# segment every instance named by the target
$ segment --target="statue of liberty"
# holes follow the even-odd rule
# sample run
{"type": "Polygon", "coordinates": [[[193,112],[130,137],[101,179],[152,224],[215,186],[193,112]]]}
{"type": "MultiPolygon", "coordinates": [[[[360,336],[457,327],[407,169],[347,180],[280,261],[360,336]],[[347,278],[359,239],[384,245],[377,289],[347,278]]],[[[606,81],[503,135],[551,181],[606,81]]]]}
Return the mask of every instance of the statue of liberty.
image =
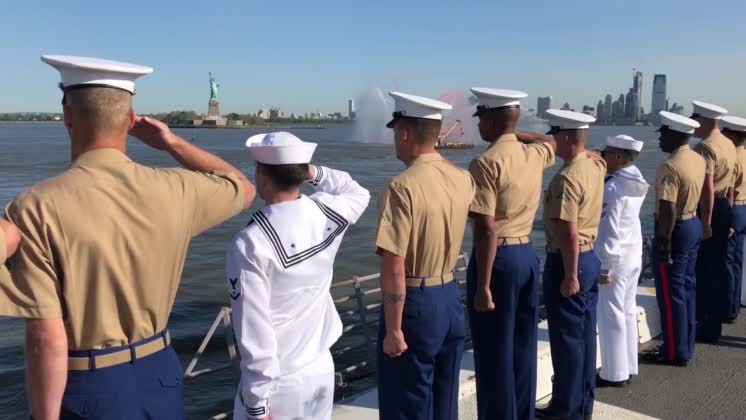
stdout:
{"type": "Polygon", "coordinates": [[[210,83],[211,92],[210,95],[210,100],[213,101],[217,101],[218,99],[219,84],[216,79],[212,76],[211,72],[209,73],[210,83]]]}

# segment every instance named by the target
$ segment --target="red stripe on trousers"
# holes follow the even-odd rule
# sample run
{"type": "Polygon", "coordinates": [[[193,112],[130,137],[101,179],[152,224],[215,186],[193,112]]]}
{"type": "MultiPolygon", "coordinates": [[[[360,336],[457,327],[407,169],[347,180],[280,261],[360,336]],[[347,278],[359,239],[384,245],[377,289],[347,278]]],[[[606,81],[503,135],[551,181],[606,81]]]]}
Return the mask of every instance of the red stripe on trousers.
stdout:
{"type": "Polygon", "coordinates": [[[668,359],[672,362],[675,358],[674,336],[673,329],[672,311],[668,277],[667,274],[666,264],[662,260],[659,264],[659,268],[661,279],[665,309],[667,321],[668,351],[668,359]]]}

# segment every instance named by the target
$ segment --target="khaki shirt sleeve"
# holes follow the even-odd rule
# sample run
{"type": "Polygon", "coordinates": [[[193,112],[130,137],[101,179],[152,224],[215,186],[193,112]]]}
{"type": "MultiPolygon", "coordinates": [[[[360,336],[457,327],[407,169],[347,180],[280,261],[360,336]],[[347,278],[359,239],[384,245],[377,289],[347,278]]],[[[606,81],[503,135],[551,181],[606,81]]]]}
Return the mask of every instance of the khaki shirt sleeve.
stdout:
{"type": "Polygon", "coordinates": [[[190,225],[191,237],[196,236],[208,229],[234,216],[243,210],[244,196],[243,185],[237,176],[232,173],[220,172],[206,173],[181,169],[170,170],[178,177],[180,185],[178,189],[183,195],[181,201],[185,211],[186,220],[190,225]]]}
{"type": "Polygon", "coordinates": [[[12,265],[12,274],[0,273],[0,315],[42,319],[63,318],[62,281],[55,269],[52,250],[45,226],[46,222],[34,199],[25,199],[17,198],[6,209],[6,217],[18,228],[22,239],[16,252],[11,259],[12,265]]]}
{"type": "Polygon", "coordinates": [[[470,163],[469,171],[476,187],[476,191],[470,207],[471,212],[490,216],[494,216],[496,212],[497,189],[496,185],[499,174],[499,167],[495,166],[489,165],[480,159],[475,159],[470,163]]]}
{"type": "Polygon", "coordinates": [[[713,175],[715,168],[717,160],[716,154],[714,152],[711,148],[700,142],[694,146],[694,150],[702,156],[705,160],[706,164],[706,168],[705,173],[708,175],[713,175]]]}
{"type": "Polygon", "coordinates": [[[553,166],[555,162],[555,152],[553,147],[549,143],[545,142],[539,142],[537,143],[533,143],[529,145],[529,148],[537,153],[539,156],[543,165],[543,168],[547,168],[553,166]]]}
{"type": "Polygon", "coordinates": [[[390,183],[381,194],[379,201],[379,212],[377,227],[376,242],[377,252],[380,254],[383,250],[388,251],[400,257],[406,257],[410,242],[410,235],[412,227],[412,221],[413,215],[411,207],[411,198],[406,188],[398,184],[390,183]]]}
{"type": "Polygon", "coordinates": [[[663,164],[658,170],[656,176],[656,181],[657,201],[664,201],[676,203],[678,199],[679,185],[679,178],[670,166],[663,164]]]}
{"type": "Polygon", "coordinates": [[[550,209],[549,216],[553,219],[557,219],[573,223],[577,223],[579,212],[579,206],[581,198],[581,189],[576,180],[566,175],[562,175],[556,187],[552,192],[553,196],[549,198],[554,202],[550,209]]]}

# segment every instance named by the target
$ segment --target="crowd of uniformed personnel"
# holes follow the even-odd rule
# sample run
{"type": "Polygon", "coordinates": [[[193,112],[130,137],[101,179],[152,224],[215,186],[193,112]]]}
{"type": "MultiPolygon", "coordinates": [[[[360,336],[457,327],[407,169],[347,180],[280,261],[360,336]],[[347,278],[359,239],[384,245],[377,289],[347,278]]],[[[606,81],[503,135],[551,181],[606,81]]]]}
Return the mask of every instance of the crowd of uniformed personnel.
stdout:
{"type": "MultiPolygon", "coordinates": [[[[596,369],[596,317],[612,317],[606,325],[625,325],[625,313],[605,310],[611,302],[626,300],[637,279],[642,260],[639,209],[648,187],[633,163],[643,144],[628,136],[609,137],[602,155],[586,149],[592,116],[570,111],[549,110],[550,135],[517,131],[523,92],[473,87],[480,135],[490,145],[465,171],[435,151],[443,115],[451,106],[436,100],[392,91],[396,109],[390,124],[397,156],[408,168],[387,183],[379,199],[375,244],[381,259],[382,305],[377,358],[379,413],[381,419],[456,419],[458,415],[458,383],[467,322],[454,272],[466,225],[471,218],[475,242],[467,273],[467,305],[474,349],[479,419],[587,419],[592,417],[595,386],[624,386],[637,371],[636,360],[619,375],[616,365],[596,369]],[[539,284],[546,308],[554,374],[551,404],[535,408],[539,284]],[[542,195],[546,256],[541,282],[539,262],[531,232],[542,195]],[[557,155],[564,163],[542,193],[542,172],[553,164],[557,155]],[[611,250],[627,239],[633,258],[614,258],[611,250]],[[637,204],[623,209],[631,196],[637,204]],[[626,217],[639,223],[618,222],[626,217]]],[[[0,271],[0,315],[26,317],[27,396],[33,418],[178,419],[184,417],[181,369],[166,330],[190,238],[248,208],[255,196],[255,187],[238,168],[174,135],[163,123],[133,113],[134,79],[153,70],[146,67],[79,57],[44,56],[62,75],[64,122],[71,140],[71,166],[61,174],[25,190],[8,205],[0,225],[0,259],[13,263],[0,271]],[[136,164],[125,155],[127,134],[156,149],[170,153],[183,169],[158,169],[136,164]]],[[[746,231],[746,149],[746,120],[727,116],[721,107],[695,101],[692,118],[661,112],[660,149],[670,156],[660,164],[655,178],[655,280],[663,330],[663,346],[641,355],[648,361],[685,366],[692,356],[695,340],[718,341],[722,323],[735,321],[740,309],[743,242],[746,231]],[[702,139],[692,150],[688,147],[692,136],[702,139]]],[[[241,418],[286,418],[272,407],[272,392],[283,393],[281,377],[278,390],[270,386],[261,409],[247,405],[241,418]]],[[[280,146],[262,166],[282,163],[289,143],[280,146]]],[[[319,184],[323,168],[309,170],[311,183],[319,184]]],[[[627,348],[602,345],[601,352],[630,352],[627,348]]],[[[366,191],[357,188],[358,202],[367,204],[366,191]]],[[[328,412],[299,418],[330,418],[328,412]]],[[[346,227],[342,216],[330,215],[346,227]]]]}

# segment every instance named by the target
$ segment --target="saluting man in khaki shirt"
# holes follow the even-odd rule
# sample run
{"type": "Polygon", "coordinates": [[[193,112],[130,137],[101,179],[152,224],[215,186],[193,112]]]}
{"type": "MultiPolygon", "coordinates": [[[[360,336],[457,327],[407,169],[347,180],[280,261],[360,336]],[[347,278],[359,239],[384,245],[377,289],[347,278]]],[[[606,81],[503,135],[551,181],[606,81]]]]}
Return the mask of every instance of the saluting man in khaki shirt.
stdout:
{"type": "Polygon", "coordinates": [[[474,247],[467,274],[467,297],[476,368],[478,417],[485,419],[534,419],[536,391],[539,260],[529,237],[540,201],[543,170],[553,164],[556,144],[550,137],[515,132],[520,113],[520,99],[527,97],[525,92],[486,88],[471,88],[479,102],[475,116],[479,116],[479,130],[483,140],[491,142],[486,151],[472,161],[469,169],[477,186],[476,195],[470,209],[473,223],[474,247]],[[540,141],[530,143],[533,138],[540,141]]]}
{"type": "Polygon", "coordinates": [[[593,116],[570,111],[548,110],[553,137],[557,143],[557,153],[564,161],[564,165],[554,177],[545,192],[543,214],[547,251],[543,277],[543,295],[547,309],[548,325],[554,375],[551,403],[546,407],[536,409],[537,418],[562,418],[577,419],[590,418],[593,412],[596,372],[596,309],[600,271],[600,261],[593,250],[601,214],[606,165],[602,158],[585,150],[589,125],[596,120],[593,116]]]}
{"type": "Polygon", "coordinates": [[[151,68],[99,59],[62,56],[42,56],[42,60],[61,71],[64,121],[71,140],[71,166],[61,174],[38,184],[17,196],[6,209],[6,216],[18,227],[23,239],[13,262],[13,279],[0,282],[0,314],[27,318],[26,351],[28,392],[31,414],[36,419],[80,418],[177,419],[184,418],[182,371],[166,330],[190,239],[248,207],[255,194],[252,184],[235,167],[173,134],[165,124],[147,117],[136,116],[131,105],[135,77],[152,72],[151,68]],[[132,162],[125,153],[128,132],[153,148],[170,153],[185,169],[156,169],[132,162]]]}
{"type": "Polygon", "coordinates": [[[728,238],[732,220],[730,201],[734,190],[737,160],[737,154],[734,144],[720,132],[719,121],[728,111],[718,106],[699,101],[693,101],[693,113],[691,118],[700,124],[693,135],[702,139],[693,149],[702,155],[706,163],[706,174],[699,205],[699,214],[703,227],[703,241],[699,248],[696,266],[697,288],[696,294],[697,308],[697,340],[716,342],[722,334],[722,323],[726,320],[734,279],[729,275],[727,259],[728,238]]]}
{"type": "Polygon", "coordinates": [[[453,274],[462,241],[470,205],[474,196],[474,184],[468,172],[455,166],[434,150],[440,131],[443,111],[451,109],[450,105],[431,99],[392,91],[396,106],[393,120],[386,126],[393,128],[397,158],[407,164],[407,169],[389,182],[380,196],[376,247],[381,259],[381,284],[383,304],[379,326],[377,375],[380,419],[437,420],[456,420],[458,415],[458,379],[465,334],[465,322],[459,287],[453,274]]]}

